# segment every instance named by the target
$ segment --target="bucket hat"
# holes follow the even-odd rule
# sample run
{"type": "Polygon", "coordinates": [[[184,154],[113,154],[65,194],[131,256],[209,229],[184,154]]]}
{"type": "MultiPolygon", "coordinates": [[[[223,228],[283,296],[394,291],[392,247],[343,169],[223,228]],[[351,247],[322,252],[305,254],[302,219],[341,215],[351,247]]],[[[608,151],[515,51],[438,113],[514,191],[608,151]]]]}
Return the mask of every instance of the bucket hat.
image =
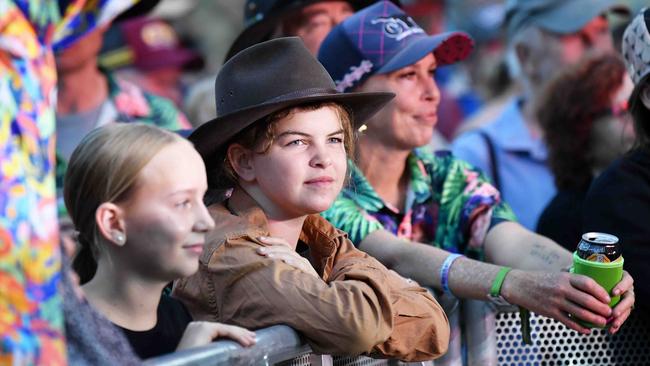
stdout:
{"type": "Polygon", "coordinates": [[[332,29],[321,45],[317,57],[335,81],[338,91],[347,91],[360,84],[372,75],[389,73],[415,63],[431,52],[435,55],[438,66],[447,65],[463,60],[470,54],[474,43],[470,36],[463,32],[451,32],[434,35],[429,35],[409,16],[401,9],[388,1],[380,1],[356,13],[332,29]]]}
{"type": "Polygon", "coordinates": [[[624,33],[622,45],[622,51],[628,71],[635,85],[640,84],[643,79],[650,74],[650,31],[648,25],[650,22],[650,8],[643,8],[640,12],[627,27],[624,33]]]}
{"type": "Polygon", "coordinates": [[[335,90],[334,82],[324,68],[308,50],[299,37],[284,37],[256,44],[240,52],[225,63],[216,78],[215,85],[215,99],[217,110],[217,117],[205,123],[195,130],[189,137],[208,166],[214,154],[239,132],[264,117],[286,108],[312,102],[337,102],[349,110],[355,128],[377,112],[395,96],[391,93],[341,93],[335,90]]]}
{"type": "MultiPolygon", "coordinates": [[[[328,0],[247,0],[244,9],[244,21],[245,29],[240,33],[231,46],[225,59],[227,60],[242,49],[270,38],[276,27],[287,17],[311,4],[327,1],[328,0]]],[[[371,4],[377,0],[348,0],[354,9],[358,10],[371,4]]],[[[399,0],[394,0],[395,4],[400,4],[399,0]]]]}

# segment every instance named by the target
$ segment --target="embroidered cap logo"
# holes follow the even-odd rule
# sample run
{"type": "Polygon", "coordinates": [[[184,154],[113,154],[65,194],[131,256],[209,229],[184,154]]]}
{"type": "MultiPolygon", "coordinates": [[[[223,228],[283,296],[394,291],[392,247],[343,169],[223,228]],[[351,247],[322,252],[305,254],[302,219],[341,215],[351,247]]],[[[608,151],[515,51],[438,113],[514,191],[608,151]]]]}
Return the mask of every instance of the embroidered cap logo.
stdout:
{"type": "Polygon", "coordinates": [[[370,23],[374,25],[379,24],[383,24],[383,31],[386,35],[386,36],[394,39],[400,41],[409,36],[415,34],[425,33],[423,29],[419,27],[411,17],[406,15],[398,15],[396,16],[380,17],[372,20],[370,23]]]}

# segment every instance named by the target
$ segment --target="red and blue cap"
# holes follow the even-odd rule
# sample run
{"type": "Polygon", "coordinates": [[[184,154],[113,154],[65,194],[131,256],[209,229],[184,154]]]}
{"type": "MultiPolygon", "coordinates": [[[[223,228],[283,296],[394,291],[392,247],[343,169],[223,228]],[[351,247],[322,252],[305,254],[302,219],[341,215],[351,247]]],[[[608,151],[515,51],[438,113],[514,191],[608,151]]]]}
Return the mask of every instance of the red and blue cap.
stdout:
{"type": "Polygon", "coordinates": [[[389,1],[385,0],[376,3],[359,11],[332,29],[319,49],[318,58],[334,80],[338,91],[347,91],[360,84],[372,75],[388,73],[416,63],[428,54],[433,52],[439,66],[452,64],[466,58],[472,50],[474,43],[470,36],[463,32],[451,32],[435,35],[429,35],[409,16],[401,9],[389,1]]]}

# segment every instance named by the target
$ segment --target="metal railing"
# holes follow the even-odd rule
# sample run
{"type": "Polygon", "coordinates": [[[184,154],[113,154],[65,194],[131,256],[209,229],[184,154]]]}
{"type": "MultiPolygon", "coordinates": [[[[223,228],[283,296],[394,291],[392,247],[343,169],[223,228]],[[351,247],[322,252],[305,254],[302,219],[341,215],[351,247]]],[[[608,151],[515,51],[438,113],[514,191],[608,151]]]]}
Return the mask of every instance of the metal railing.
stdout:
{"type": "MultiPolygon", "coordinates": [[[[469,365],[492,366],[500,365],[507,366],[532,365],[541,366],[564,365],[618,365],[633,366],[650,365],[650,320],[643,314],[634,312],[617,335],[610,335],[602,330],[593,330],[591,335],[581,335],[558,322],[535,314],[531,314],[532,346],[524,345],[521,341],[518,313],[513,308],[494,310],[491,305],[474,300],[458,302],[443,298],[439,300],[445,309],[451,324],[464,323],[464,338],[459,334],[452,334],[448,353],[434,362],[410,363],[416,365],[455,366],[469,365]],[[461,351],[463,342],[466,350],[464,358],[461,351]]],[[[335,357],[313,354],[304,338],[287,326],[279,325],[256,331],[258,344],[247,349],[232,341],[221,340],[203,347],[182,351],[148,360],[144,364],[154,366],[203,365],[267,365],[290,366],[324,365],[347,366],[401,365],[410,365],[396,360],[381,360],[364,357],[335,357]]]]}

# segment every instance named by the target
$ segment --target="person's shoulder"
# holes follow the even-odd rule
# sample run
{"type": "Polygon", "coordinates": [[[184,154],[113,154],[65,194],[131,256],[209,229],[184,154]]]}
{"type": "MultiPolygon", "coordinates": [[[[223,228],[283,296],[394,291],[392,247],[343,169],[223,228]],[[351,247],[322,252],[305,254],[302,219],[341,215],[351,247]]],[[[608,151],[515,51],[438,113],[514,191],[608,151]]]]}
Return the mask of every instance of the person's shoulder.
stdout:
{"type": "Polygon", "coordinates": [[[486,125],[472,130],[467,131],[459,135],[455,138],[451,144],[451,150],[455,152],[465,150],[479,150],[484,142],[482,135],[486,133],[486,128],[490,125],[486,125]]]}
{"type": "Polygon", "coordinates": [[[421,161],[425,168],[434,174],[434,176],[446,176],[451,173],[456,172],[463,172],[475,170],[475,167],[471,164],[455,155],[454,151],[446,150],[440,150],[433,152],[429,152],[425,150],[417,149],[413,152],[420,161],[421,161]]]}
{"type": "Polygon", "coordinates": [[[650,189],[650,153],[642,150],[636,150],[628,153],[614,162],[600,175],[595,179],[589,190],[590,195],[597,194],[601,194],[605,196],[612,196],[618,192],[628,192],[634,189],[633,187],[643,187],[647,190],[650,189]]]}
{"type": "Polygon", "coordinates": [[[255,238],[269,234],[264,230],[254,225],[243,217],[234,215],[221,203],[209,205],[208,212],[215,222],[215,226],[206,237],[206,241],[200,261],[205,264],[212,262],[215,256],[227,254],[230,257],[239,257],[243,261],[253,258],[257,258],[255,251],[261,245],[255,238]]]}

